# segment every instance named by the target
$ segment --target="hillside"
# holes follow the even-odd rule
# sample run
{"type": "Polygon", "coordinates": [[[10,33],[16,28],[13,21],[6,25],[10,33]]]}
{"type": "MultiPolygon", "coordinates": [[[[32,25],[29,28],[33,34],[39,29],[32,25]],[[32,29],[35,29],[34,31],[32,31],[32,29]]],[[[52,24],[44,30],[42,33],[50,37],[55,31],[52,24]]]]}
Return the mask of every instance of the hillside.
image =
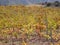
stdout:
{"type": "MultiPolygon", "coordinates": [[[[51,18],[55,18],[55,17],[57,18],[60,17],[59,13],[60,14],[60,9],[59,8],[55,8],[54,9],[52,7],[49,8],[49,7],[46,7],[46,8],[45,7],[41,7],[41,6],[28,6],[26,7],[26,6],[0,6],[0,18],[1,20],[5,20],[5,22],[4,22],[5,23],[5,22],[9,22],[10,23],[12,22],[12,23],[15,23],[16,22],[17,23],[20,24],[20,20],[22,21],[23,20],[25,21],[23,18],[25,18],[26,17],[28,19],[29,17],[32,17],[34,21],[35,20],[36,21],[35,18],[37,19],[38,17],[37,16],[41,16],[44,17],[46,15],[48,16],[48,19],[50,16],[51,18]],[[20,18],[20,17],[22,17],[20,18]],[[10,22],[10,21],[12,21],[10,22]],[[28,17],[27,17],[28,16],[28,17]],[[53,17],[52,16],[53,16],[53,17]],[[16,17],[16,18],[15,18],[16,17]],[[22,19],[21,18],[22,18],[22,19]],[[16,20],[16,21],[15,20],[16,20]],[[14,21],[15,21],[15,22],[14,21]],[[19,22],[19,23],[18,23],[19,22]]],[[[59,21],[59,20],[56,20],[56,21],[59,21]]],[[[30,23],[31,21],[29,22],[30,23]]],[[[1,22],[1,21],[0,21],[1,22]]]]}
{"type": "Polygon", "coordinates": [[[53,45],[60,44],[60,40],[59,42],[60,38],[60,32],[59,34],[60,30],[60,8],[56,7],[51,8],[53,7],[48,7],[34,6],[0,6],[0,40],[2,36],[3,39],[6,39],[6,36],[8,40],[9,38],[10,37],[10,38],[15,37],[16,39],[23,38],[21,39],[26,38],[25,34],[28,34],[29,36],[28,40],[29,40],[34,37],[33,35],[31,38],[32,33],[34,35],[35,33],[40,35],[37,36],[40,38],[39,36],[42,35],[43,36],[42,39],[43,37],[49,39],[47,40],[51,39],[56,41],[57,42],[53,45]],[[51,32],[52,30],[52,34],[51,32]],[[48,32],[48,36],[47,34],[48,32]],[[13,36],[11,37],[9,36],[13,36]],[[52,39],[51,37],[52,35],[52,39]]]}

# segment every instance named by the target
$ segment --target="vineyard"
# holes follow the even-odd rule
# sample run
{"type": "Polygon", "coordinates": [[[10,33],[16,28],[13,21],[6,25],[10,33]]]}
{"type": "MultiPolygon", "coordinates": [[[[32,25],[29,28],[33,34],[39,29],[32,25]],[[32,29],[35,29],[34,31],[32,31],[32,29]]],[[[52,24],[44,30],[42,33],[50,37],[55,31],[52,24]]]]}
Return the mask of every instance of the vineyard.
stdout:
{"type": "Polygon", "coordinates": [[[45,45],[46,42],[46,45],[60,45],[60,8],[58,7],[49,7],[35,6],[0,6],[0,45],[45,45]]]}

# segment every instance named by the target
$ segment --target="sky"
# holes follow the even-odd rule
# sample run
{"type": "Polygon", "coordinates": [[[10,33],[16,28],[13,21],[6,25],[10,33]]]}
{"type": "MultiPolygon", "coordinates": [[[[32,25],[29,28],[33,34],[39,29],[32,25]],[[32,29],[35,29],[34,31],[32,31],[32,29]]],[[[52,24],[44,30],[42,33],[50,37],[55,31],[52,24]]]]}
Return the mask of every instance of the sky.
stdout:
{"type": "MultiPolygon", "coordinates": [[[[24,4],[24,5],[37,3],[44,2],[48,1],[46,2],[52,2],[56,1],[56,0],[0,0],[0,5],[13,5],[24,4]]],[[[60,1],[60,0],[57,0],[58,1],[60,1]]]]}

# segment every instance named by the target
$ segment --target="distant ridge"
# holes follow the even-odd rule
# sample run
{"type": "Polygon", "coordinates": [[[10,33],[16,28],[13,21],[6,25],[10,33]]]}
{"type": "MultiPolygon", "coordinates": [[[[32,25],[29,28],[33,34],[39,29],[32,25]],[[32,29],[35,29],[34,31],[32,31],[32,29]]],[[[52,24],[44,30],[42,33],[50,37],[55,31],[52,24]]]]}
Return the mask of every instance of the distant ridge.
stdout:
{"type": "MultiPolygon", "coordinates": [[[[24,5],[33,4],[45,2],[48,1],[46,2],[51,2],[56,1],[56,0],[0,0],[0,5],[21,5],[19,4],[24,5]]],[[[58,1],[60,1],[60,0],[57,0],[58,1]]]]}

